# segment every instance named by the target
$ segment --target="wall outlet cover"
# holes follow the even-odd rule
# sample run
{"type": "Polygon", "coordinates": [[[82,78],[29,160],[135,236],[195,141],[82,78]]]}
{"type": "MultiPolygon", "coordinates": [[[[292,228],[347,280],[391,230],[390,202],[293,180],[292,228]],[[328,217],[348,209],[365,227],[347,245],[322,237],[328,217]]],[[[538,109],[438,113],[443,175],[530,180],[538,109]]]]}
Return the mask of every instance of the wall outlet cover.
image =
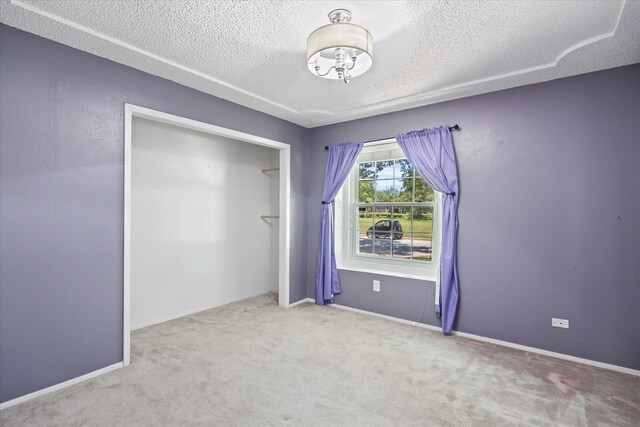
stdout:
{"type": "Polygon", "coordinates": [[[373,280],[373,291],[376,292],[380,292],[380,281],[378,280],[373,280]]]}
{"type": "Polygon", "coordinates": [[[553,327],[564,328],[569,328],[569,320],[567,319],[552,318],[552,325],[553,327]]]}

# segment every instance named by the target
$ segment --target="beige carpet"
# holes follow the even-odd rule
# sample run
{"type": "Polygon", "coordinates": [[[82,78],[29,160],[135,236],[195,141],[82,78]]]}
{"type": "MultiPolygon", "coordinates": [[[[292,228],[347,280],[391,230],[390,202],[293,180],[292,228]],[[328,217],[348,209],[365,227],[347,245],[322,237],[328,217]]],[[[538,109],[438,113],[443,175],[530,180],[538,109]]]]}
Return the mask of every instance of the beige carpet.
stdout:
{"type": "Polygon", "coordinates": [[[103,425],[108,426],[181,426],[185,425],[250,426],[415,426],[585,425],[640,426],[640,378],[513,350],[458,337],[446,337],[432,331],[341,310],[307,304],[286,310],[277,308],[275,295],[265,295],[137,331],[132,335],[132,364],[125,368],[5,410],[0,413],[1,426],[103,425]]]}

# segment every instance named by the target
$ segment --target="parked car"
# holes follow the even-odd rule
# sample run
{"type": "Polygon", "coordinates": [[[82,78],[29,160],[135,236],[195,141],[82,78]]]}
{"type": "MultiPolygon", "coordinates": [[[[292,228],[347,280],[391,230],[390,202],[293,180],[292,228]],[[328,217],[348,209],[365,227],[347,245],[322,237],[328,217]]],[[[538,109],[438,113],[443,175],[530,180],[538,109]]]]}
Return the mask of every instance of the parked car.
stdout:
{"type": "Polygon", "coordinates": [[[375,238],[381,238],[386,237],[392,239],[403,239],[403,232],[401,224],[398,220],[380,220],[367,230],[366,234],[368,238],[372,238],[375,232],[375,238]]]}

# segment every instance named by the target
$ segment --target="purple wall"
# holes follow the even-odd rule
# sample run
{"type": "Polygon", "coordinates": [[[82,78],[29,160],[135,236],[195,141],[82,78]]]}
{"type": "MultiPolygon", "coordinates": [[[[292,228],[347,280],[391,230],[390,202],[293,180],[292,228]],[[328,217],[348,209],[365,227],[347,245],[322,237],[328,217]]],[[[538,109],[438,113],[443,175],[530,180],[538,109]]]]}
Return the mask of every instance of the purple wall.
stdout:
{"type": "MultiPolygon", "coordinates": [[[[325,159],[324,145],[351,139],[375,139],[412,129],[459,123],[464,131],[454,134],[461,180],[459,255],[461,295],[457,330],[633,368],[640,369],[640,310],[636,309],[640,296],[640,141],[636,123],[640,113],[640,64],[314,129],[307,129],[39,37],[0,25],[0,362],[0,401],[4,402],[122,360],[123,136],[123,102],[128,102],[292,144],[292,219],[291,302],[313,294],[322,177],[325,159]],[[550,328],[550,317],[570,318],[570,330],[550,328]]],[[[337,303],[416,321],[420,315],[426,287],[427,299],[423,322],[438,324],[432,310],[433,284],[413,280],[342,271],[343,291],[337,303]],[[371,292],[371,279],[382,279],[382,293],[371,292]]]]}
{"type": "MultiPolygon", "coordinates": [[[[640,116],[640,65],[634,65],[313,129],[310,149],[308,222],[311,226],[308,249],[308,296],[313,296],[314,278],[319,218],[322,176],[325,162],[324,145],[355,139],[369,140],[392,136],[399,132],[445,124],[460,124],[463,130],[453,134],[460,175],[459,246],[460,301],[456,330],[640,370],[640,135],[637,127],[640,116]],[[551,316],[570,319],[570,330],[551,328],[551,316]]],[[[341,271],[343,294],[336,298],[336,303],[411,320],[419,318],[426,282],[341,271]],[[375,277],[382,280],[382,293],[373,293],[371,282],[375,277]]],[[[438,324],[433,312],[433,283],[429,287],[424,323],[438,324]]]]}
{"type": "Polygon", "coordinates": [[[0,401],[6,401],[118,362],[122,359],[123,219],[123,103],[127,102],[288,143],[292,146],[291,302],[306,297],[306,175],[308,130],[304,128],[115,63],[0,24],[0,235],[0,401]]]}

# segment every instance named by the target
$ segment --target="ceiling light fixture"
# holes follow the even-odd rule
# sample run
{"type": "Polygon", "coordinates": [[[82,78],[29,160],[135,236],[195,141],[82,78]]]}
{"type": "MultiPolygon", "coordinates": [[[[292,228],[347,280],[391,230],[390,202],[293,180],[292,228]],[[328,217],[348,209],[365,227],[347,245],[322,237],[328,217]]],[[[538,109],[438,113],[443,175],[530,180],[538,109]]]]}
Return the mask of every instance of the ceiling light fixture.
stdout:
{"type": "Polygon", "coordinates": [[[336,9],[329,13],[330,24],[321,27],[312,32],[307,39],[307,57],[309,70],[320,77],[331,79],[338,79],[348,83],[352,77],[358,76],[364,73],[371,67],[373,58],[372,36],[366,29],[357,25],[351,24],[351,12],[346,9],[336,9]]]}

